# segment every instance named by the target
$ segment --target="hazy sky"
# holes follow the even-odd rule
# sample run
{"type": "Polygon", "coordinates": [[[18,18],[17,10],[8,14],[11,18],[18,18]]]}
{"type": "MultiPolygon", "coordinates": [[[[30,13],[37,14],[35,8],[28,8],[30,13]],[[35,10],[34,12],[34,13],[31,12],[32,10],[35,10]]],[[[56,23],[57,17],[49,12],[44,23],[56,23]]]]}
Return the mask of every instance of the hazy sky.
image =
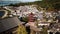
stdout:
{"type": "MultiPolygon", "coordinates": [[[[16,1],[27,2],[31,2],[38,1],[38,0],[1,0],[4,1],[16,1]]],[[[40,1],[42,0],[39,0],[40,1]]]]}

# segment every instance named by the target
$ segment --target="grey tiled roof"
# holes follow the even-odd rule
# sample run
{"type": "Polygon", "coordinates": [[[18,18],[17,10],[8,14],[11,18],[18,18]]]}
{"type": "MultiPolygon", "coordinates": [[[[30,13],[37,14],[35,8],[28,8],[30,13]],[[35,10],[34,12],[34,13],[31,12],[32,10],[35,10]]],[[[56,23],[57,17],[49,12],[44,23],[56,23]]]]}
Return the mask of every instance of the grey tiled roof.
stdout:
{"type": "Polygon", "coordinates": [[[12,17],[14,18],[9,18],[1,20],[0,21],[0,32],[2,32],[15,27],[19,25],[17,24],[20,24],[20,22],[18,18],[16,17],[12,17]]]}

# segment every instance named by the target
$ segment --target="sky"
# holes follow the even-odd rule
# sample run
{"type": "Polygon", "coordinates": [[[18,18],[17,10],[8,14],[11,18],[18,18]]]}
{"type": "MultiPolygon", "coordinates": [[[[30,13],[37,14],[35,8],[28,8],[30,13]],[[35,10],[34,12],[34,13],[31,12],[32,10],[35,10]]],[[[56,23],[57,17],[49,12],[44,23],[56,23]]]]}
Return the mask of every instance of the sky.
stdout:
{"type": "Polygon", "coordinates": [[[31,2],[38,1],[42,1],[40,0],[0,0],[1,1],[16,1],[27,2],[31,2]]]}

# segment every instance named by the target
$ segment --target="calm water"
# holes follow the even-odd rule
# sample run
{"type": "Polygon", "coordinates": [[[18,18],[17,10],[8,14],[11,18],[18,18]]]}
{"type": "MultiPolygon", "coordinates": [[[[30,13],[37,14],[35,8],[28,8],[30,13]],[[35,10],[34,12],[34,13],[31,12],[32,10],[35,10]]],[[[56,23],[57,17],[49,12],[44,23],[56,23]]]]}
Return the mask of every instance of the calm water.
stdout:
{"type": "Polygon", "coordinates": [[[20,3],[20,1],[0,1],[0,6],[8,5],[11,4],[20,3]]]}
{"type": "Polygon", "coordinates": [[[1,17],[6,13],[4,11],[0,11],[0,17],[1,17]]]}

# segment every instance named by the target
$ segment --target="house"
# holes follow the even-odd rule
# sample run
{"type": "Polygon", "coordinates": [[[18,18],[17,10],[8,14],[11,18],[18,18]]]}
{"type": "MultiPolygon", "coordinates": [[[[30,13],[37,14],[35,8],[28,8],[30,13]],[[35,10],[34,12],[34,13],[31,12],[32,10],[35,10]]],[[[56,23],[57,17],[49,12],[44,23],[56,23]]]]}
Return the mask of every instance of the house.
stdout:
{"type": "Polygon", "coordinates": [[[19,26],[17,25],[21,23],[20,22],[18,18],[16,17],[11,17],[13,18],[8,18],[0,20],[0,34],[2,34],[2,33],[4,34],[7,33],[5,34],[10,33],[15,30],[17,30],[15,29],[19,26]]]}

